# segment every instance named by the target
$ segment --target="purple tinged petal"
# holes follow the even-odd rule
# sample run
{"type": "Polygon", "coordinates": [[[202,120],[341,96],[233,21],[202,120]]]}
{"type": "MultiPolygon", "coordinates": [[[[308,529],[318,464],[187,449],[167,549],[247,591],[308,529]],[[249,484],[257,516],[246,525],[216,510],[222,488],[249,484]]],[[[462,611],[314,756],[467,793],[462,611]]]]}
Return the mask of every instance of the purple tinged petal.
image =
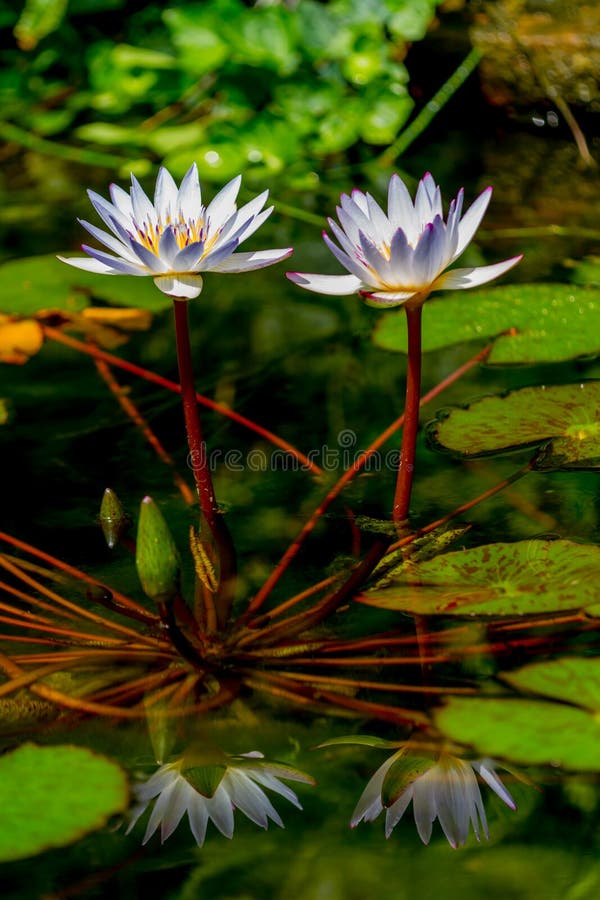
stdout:
{"type": "Polygon", "coordinates": [[[434,220],[426,226],[415,248],[413,256],[413,282],[415,287],[426,287],[431,283],[443,268],[444,264],[445,234],[445,226],[438,215],[434,220]]]}
{"type": "Polygon", "coordinates": [[[127,217],[115,206],[92,190],[88,190],[88,195],[92,204],[96,210],[100,217],[109,228],[114,231],[114,222],[118,221],[123,228],[131,228],[131,220],[127,217]]]}
{"type": "Polygon", "coordinates": [[[173,264],[178,254],[180,249],[175,236],[174,227],[170,226],[164,230],[159,242],[158,249],[158,254],[165,263],[169,269],[176,271],[184,271],[184,269],[179,269],[173,264]]]}
{"type": "MultiPolygon", "coordinates": [[[[363,210],[356,203],[353,198],[348,197],[348,195],[342,194],[340,200],[342,210],[353,220],[353,224],[357,230],[362,230],[367,233],[371,230],[371,225],[370,220],[363,210]]],[[[354,239],[345,226],[340,215],[339,217],[342,225],[351,238],[354,239]]]]}
{"type": "Polygon", "coordinates": [[[223,273],[236,273],[255,270],[269,266],[279,262],[289,257],[293,253],[293,248],[287,248],[283,249],[278,249],[237,253],[232,254],[228,258],[217,264],[211,267],[211,271],[223,273]]]}
{"type": "Polygon", "coordinates": [[[301,287],[313,292],[326,295],[343,296],[356,293],[363,284],[362,280],[353,275],[326,275],[310,273],[287,272],[286,277],[291,281],[301,287]]]}
{"type": "Polygon", "coordinates": [[[113,267],[96,259],[84,257],[82,258],[66,258],[61,256],[57,256],[58,259],[63,262],[76,268],[98,274],[118,274],[113,267]]]}
{"type": "Polygon", "coordinates": [[[413,284],[414,279],[413,274],[414,269],[413,265],[414,249],[408,242],[407,237],[402,228],[398,228],[392,238],[390,247],[391,281],[395,286],[405,285],[409,286],[413,284]]]}
{"type": "Polygon", "coordinates": [[[323,239],[330,250],[338,260],[347,270],[366,283],[371,285],[372,274],[364,264],[358,259],[347,254],[336,245],[326,233],[323,233],[323,239]]]}
{"type": "MultiPolygon", "coordinates": [[[[334,219],[329,218],[327,221],[335,237],[344,251],[350,256],[355,254],[357,249],[356,242],[351,241],[344,230],[336,223],[334,219]]],[[[356,237],[356,241],[359,241],[360,230],[357,230],[356,237]]]]}
{"type": "Polygon", "coordinates": [[[201,264],[198,270],[207,271],[211,270],[229,256],[237,249],[239,242],[238,238],[233,238],[222,243],[218,241],[213,245],[213,249],[201,260],[201,264]]]}
{"type": "Polygon", "coordinates": [[[176,203],[177,217],[181,217],[184,221],[194,221],[200,218],[202,210],[201,197],[201,192],[197,167],[194,162],[186,173],[181,183],[178,193],[176,203]]]}
{"type": "Polygon", "coordinates": [[[458,224],[458,242],[453,259],[458,258],[471,241],[485,213],[490,201],[492,192],[492,188],[488,186],[471,205],[458,224]]]}
{"type": "Polygon", "coordinates": [[[172,271],[180,273],[187,272],[193,272],[196,268],[202,257],[205,245],[203,241],[192,243],[179,251],[173,259],[171,266],[172,271]]]}
{"type": "Polygon", "coordinates": [[[114,274],[128,274],[140,276],[149,274],[142,265],[131,263],[125,261],[86,245],[82,245],[83,250],[95,259],[106,265],[112,269],[114,274]]]}
{"type": "Polygon", "coordinates": [[[431,183],[435,187],[432,177],[428,173],[420,180],[417,190],[415,200],[415,220],[417,224],[417,228],[420,230],[433,219],[432,202],[430,194],[432,192],[431,183]]]}
{"type": "Polygon", "coordinates": [[[359,232],[362,227],[368,227],[368,219],[367,222],[367,226],[364,221],[359,225],[346,210],[338,206],[336,209],[339,221],[349,241],[354,245],[358,244],[359,240],[359,232]]]}
{"type": "Polygon", "coordinates": [[[126,259],[132,262],[137,262],[131,252],[129,240],[126,245],[121,241],[98,228],[85,220],[78,219],[78,222],[95,238],[111,250],[118,254],[124,255],[126,259]]]}
{"type": "Polygon", "coordinates": [[[352,200],[356,205],[364,214],[365,216],[369,217],[368,199],[368,195],[367,195],[358,189],[353,189],[350,196],[352,200]]]}
{"type": "Polygon", "coordinates": [[[371,239],[361,231],[359,234],[361,249],[366,262],[379,282],[384,284],[389,283],[389,278],[391,273],[389,261],[382,255],[377,246],[373,243],[371,239]]]}
{"type": "Polygon", "coordinates": [[[518,263],[522,258],[522,254],[499,263],[481,267],[463,268],[455,269],[445,272],[436,279],[432,286],[431,290],[466,289],[483,285],[505,273],[518,263]]]}
{"type": "MultiPolygon", "coordinates": [[[[243,206],[230,218],[221,231],[221,239],[231,236],[235,236],[241,239],[241,235],[244,234],[244,239],[256,230],[259,226],[254,224],[264,206],[268,196],[268,190],[266,190],[251,201],[243,206]],[[251,224],[253,225],[252,230],[248,230],[251,224]]],[[[270,208],[262,213],[263,218],[260,219],[260,225],[268,217],[273,209],[272,205],[270,208]]]]}
{"type": "Polygon", "coordinates": [[[238,175],[224,186],[215,196],[206,208],[205,221],[211,235],[220,230],[226,223],[228,219],[235,215],[236,211],[236,200],[241,184],[241,176],[238,175]]]}
{"type": "Polygon", "coordinates": [[[150,272],[159,273],[164,273],[169,270],[169,266],[152,251],[148,249],[143,245],[132,239],[131,245],[134,252],[150,272]]]}
{"type": "Polygon", "coordinates": [[[202,276],[190,274],[155,276],[153,280],[156,287],[164,293],[172,297],[180,299],[194,299],[202,292],[203,282],[202,276]]]}

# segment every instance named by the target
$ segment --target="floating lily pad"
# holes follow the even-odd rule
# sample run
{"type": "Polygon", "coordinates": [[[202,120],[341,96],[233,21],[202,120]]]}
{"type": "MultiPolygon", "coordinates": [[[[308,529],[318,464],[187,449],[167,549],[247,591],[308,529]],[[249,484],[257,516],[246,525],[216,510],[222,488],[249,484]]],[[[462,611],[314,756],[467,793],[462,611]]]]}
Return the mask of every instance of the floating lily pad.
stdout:
{"type": "Polygon", "coordinates": [[[128,789],[126,775],[114,762],[83,747],[65,745],[40,747],[32,744],[26,744],[0,758],[0,806],[2,821],[0,832],[0,861],[23,859],[48,849],[66,845],[103,826],[111,816],[125,809],[128,802],[128,789]]]}
{"type": "Polygon", "coordinates": [[[564,610],[577,610],[600,601],[600,547],[561,540],[527,540],[513,543],[495,543],[441,555],[417,565],[383,590],[369,591],[359,597],[359,602],[389,610],[395,610],[417,614],[515,616],[538,614],[564,610]]]}
{"type": "Polygon", "coordinates": [[[594,469],[600,467],[600,381],[590,381],[576,384],[527,387],[501,395],[485,397],[465,406],[441,411],[428,428],[428,436],[434,448],[464,458],[470,458],[509,452],[548,443],[534,467],[540,470],[594,469]]]}
{"type": "Polygon", "coordinates": [[[504,759],[521,764],[545,764],[581,771],[600,771],[600,722],[596,716],[586,711],[562,704],[536,700],[504,698],[466,698],[452,697],[446,705],[435,713],[435,724],[449,739],[472,746],[479,755],[504,759]]]}
{"type": "Polygon", "coordinates": [[[0,311],[11,314],[32,315],[42,310],[52,308],[74,312],[83,310],[93,298],[120,306],[137,307],[153,311],[169,308],[172,301],[155,287],[151,278],[100,275],[86,272],[63,263],[52,254],[10,261],[0,266],[0,276],[2,283],[2,298],[0,302],[0,311]]]}
{"type": "MultiPolygon", "coordinates": [[[[459,292],[441,297],[434,296],[425,305],[423,313],[423,351],[432,351],[466,341],[479,340],[483,342],[495,339],[487,361],[488,365],[522,365],[561,361],[600,354],[600,288],[555,284],[527,284],[502,286],[478,291],[459,292]]],[[[400,311],[387,313],[379,318],[374,334],[374,342],[384,349],[407,353],[405,314],[400,311]]]]}
{"type": "Polygon", "coordinates": [[[502,676],[504,680],[521,691],[530,692],[566,702],[593,711],[600,711],[600,658],[584,658],[566,657],[559,659],[530,664],[502,676]]]}

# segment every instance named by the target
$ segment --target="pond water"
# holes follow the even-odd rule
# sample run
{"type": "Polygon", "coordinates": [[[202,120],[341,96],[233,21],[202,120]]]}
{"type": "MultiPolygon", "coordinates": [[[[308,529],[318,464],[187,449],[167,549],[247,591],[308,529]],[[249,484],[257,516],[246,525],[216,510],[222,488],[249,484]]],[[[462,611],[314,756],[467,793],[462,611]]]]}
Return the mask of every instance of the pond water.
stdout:
{"type": "MultiPolygon", "coordinates": [[[[411,193],[427,169],[441,186],[445,207],[463,184],[468,205],[490,183],[495,191],[481,228],[459,264],[478,267],[524,252],[524,260],[490,288],[434,294],[423,309],[423,397],[470,360],[474,361],[421,410],[409,525],[399,532],[389,525],[401,432],[396,430],[304,535],[302,530],[342,475],[403,411],[407,364],[402,310],[371,309],[354,297],[324,297],[302,291],[282,276],[289,263],[242,275],[207,274],[202,293],[188,305],[197,390],[214,404],[201,409],[208,463],[237,560],[231,611],[210,628],[212,582],[232,570],[204,525],[199,529],[180,399],[165,382],[179,381],[172,310],[150,279],[85,275],[45,255],[74,250],[81,238],[76,216],[91,218],[85,187],[107,194],[107,170],[75,169],[67,188],[67,165],[49,160],[47,195],[34,198],[38,214],[6,236],[2,313],[23,315],[44,328],[44,345],[26,362],[2,366],[2,577],[0,810],[18,809],[23,835],[3,810],[4,830],[17,836],[1,845],[3,897],[213,897],[221,900],[481,897],[587,900],[600,891],[598,812],[600,677],[597,655],[600,602],[598,448],[600,353],[599,170],[586,165],[565,122],[553,128],[546,101],[515,112],[493,107],[469,81],[400,162],[411,193]],[[126,834],[136,796],[152,806],[142,787],[161,766],[183,759],[186,790],[199,791],[212,818],[199,848],[185,816],[177,828],[173,806],[186,807],[181,770],[169,770],[182,792],[162,810],[162,828],[143,845],[149,812],[126,834]],[[358,803],[372,775],[403,746],[407,748],[373,793],[399,814],[386,841],[384,812],[358,803]],[[116,494],[128,521],[111,550],[100,526],[100,504],[107,487],[116,494]],[[181,567],[181,591],[141,587],[134,556],[137,521],[155,513],[147,536],[138,532],[138,566],[160,583],[170,564],[181,567]],[[418,537],[340,594],[334,593],[380,545],[408,534],[418,537]],[[114,322],[82,311],[87,305],[152,310],[152,321],[114,322]],[[256,782],[262,783],[286,826],[260,830],[267,806],[256,782]],[[401,818],[397,801],[409,792],[424,836],[437,812],[428,846],[419,839],[411,805],[401,818]],[[234,829],[215,799],[227,790],[236,808],[234,829]],[[474,838],[480,789],[488,822],[474,838]],[[302,812],[291,802],[276,776],[297,794],[302,812]],[[305,456],[276,446],[264,429],[305,456]],[[107,353],[143,369],[123,370],[107,353]],[[214,403],[247,419],[231,421],[214,403]],[[459,510],[436,530],[428,526],[459,510]]],[[[341,272],[320,237],[319,221],[334,213],[339,192],[359,186],[383,204],[391,169],[351,166],[333,167],[311,194],[273,188],[275,211],[248,247],[295,247],[292,268],[302,272],[341,272]]],[[[412,51],[413,81],[429,94],[428,53],[441,51],[435,36],[412,51]]],[[[597,123],[590,112],[584,123],[591,152],[597,156],[597,123]]]]}

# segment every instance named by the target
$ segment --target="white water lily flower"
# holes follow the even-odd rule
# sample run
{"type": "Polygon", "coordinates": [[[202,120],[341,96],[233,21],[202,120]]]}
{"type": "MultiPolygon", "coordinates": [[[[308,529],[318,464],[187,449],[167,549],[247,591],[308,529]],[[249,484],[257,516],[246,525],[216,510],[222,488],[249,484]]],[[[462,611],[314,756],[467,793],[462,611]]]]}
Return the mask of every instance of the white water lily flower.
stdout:
{"type": "Polygon", "coordinates": [[[104,274],[124,274],[153,277],[155,285],[163,292],[175,298],[188,299],[197,297],[203,288],[202,272],[239,273],[261,268],[281,261],[292,253],[292,248],[234,253],[240,244],[256,231],[271,213],[273,206],[263,210],[268,194],[267,190],[238,210],[236,203],[242,176],[236,177],[226,184],[206,207],[202,205],[197,166],[193,164],[184,177],[179,188],[166,168],[161,168],[157,178],[153,204],[132,174],[130,193],[115,185],[110,186],[111,203],[93,191],[88,191],[91,202],[111,234],[85,221],[79,220],[89,233],[113,253],[82,245],[82,249],[92,258],[58,258],[65,262],[83,270],[104,274]]]}
{"type": "Polygon", "coordinates": [[[318,293],[336,295],[347,295],[358,292],[369,305],[379,307],[396,307],[411,301],[415,305],[423,302],[431,291],[443,289],[463,289],[482,285],[505,273],[521,259],[522,254],[494,265],[446,270],[463,252],[472,239],[483,217],[491,197],[492,187],[486,188],[462,216],[464,192],[462,188],[449,207],[447,218],[444,223],[440,190],[430,173],[426,173],[419,184],[413,205],[408,189],[396,173],[391,177],[388,190],[388,209],[386,214],[370,194],[355,190],[350,195],[342,194],[337,213],[340,225],[330,217],[329,224],[338,245],[324,232],[323,237],[330,250],[350,274],[337,276],[289,272],[286,276],[299,286],[318,293]]]}
{"type": "Polygon", "coordinates": [[[315,781],[309,776],[289,766],[265,761],[262,753],[255,751],[236,757],[228,757],[225,763],[186,768],[183,758],[162,766],[147,780],[133,789],[137,801],[127,832],[129,833],[151,802],[156,798],[142,843],[146,844],[160,825],[162,844],[175,830],[187,811],[190,828],[198,846],[203,846],[209,818],[224,836],[232,838],[234,830],[234,808],[238,809],[257,825],[266,829],[270,819],[282,828],[283,822],[261,785],[284,797],[300,810],[302,808],[296,795],[280,778],[311,784],[315,781]]]}
{"type": "Polygon", "coordinates": [[[423,843],[428,844],[431,837],[433,822],[437,817],[448,841],[454,849],[465,844],[472,824],[476,840],[480,840],[481,833],[488,839],[487,821],[476,772],[508,807],[515,810],[514,801],[494,771],[494,763],[488,759],[465,761],[443,753],[437,761],[411,760],[403,749],[388,759],[371,778],[354,811],[350,824],[353,828],[361,821],[372,821],[386,808],[385,831],[387,839],[412,801],[414,817],[418,833],[423,843]],[[405,786],[396,796],[393,790],[387,808],[384,803],[384,782],[393,775],[393,767],[400,762],[402,766],[401,778],[405,786]]]}

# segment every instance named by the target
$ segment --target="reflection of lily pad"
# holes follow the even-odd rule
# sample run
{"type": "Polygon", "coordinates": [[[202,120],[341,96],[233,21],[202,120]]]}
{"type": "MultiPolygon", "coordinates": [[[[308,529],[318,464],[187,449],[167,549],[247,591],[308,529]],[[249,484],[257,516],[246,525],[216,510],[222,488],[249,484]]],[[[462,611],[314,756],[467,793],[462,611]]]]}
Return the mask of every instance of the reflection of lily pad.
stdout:
{"type": "MultiPolygon", "coordinates": [[[[469,340],[495,340],[486,364],[492,365],[512,365],[562,361],[584,356],[600,355],[600,287],[587,288],[557,284],[532,284],[503,286],[465,293],[461,292],[429,301],[423,310],[423,351],[431,351],[469,340]]],[[[379,319],[374,334],[374,342],[384,349],[407,352],[405,316],[401,311],[388,313],[379,319]]]]}
{"type": "Polygon", "coordinates": [[[151,278],[97,275],[66,265],[52,255],[10,261],[0,266],[0,274],[3,289],[0,311],[11,314],[30,315],[43,309],[54,308],[71,312],[80,311],[87,306],[92,297],[120,306],[139,307],[154,311],[169,308],[171,299],[156,289],[151,278]]]}
{"type": "Polygon", "coordinates": [[[498,454],[549,443],[535,465],[535,469],[592,469],[600,466],[600,381],[591,381],[578,384],[528,387],[497,396],[484,397],[465,407],[457,407],[440,412],[427,430],[434,448],[466,458],[498,454]]]}
{"type": "Polygon", "coordinates": [[[566,657],[559,659],[526,665],[519,669],[503,675],[503,679],[521,691],[530,692],[573,704],[592,711],[600,711],[600,658],[586,658],[566,657]]]}
{"type": "Polygon", "coordinates": [[[503,759],[522,764],[544,764],[557,765],[570,770],[600,771],[600,720],[588,712],[562,704],[536,700],[501,698],[467,698],[451,697],[447,704],[435,714],[435,724],[450,739],[472,746],[479,755],[503,759]]]}
{"type": "Polygon", "coordinates": [[[41,747],[29,743],[0,758],[0,808],[2,816],[2,827],[0,831],[0,860],[5,861],[26,858],[50,848],[63,846],[104,825],[110,816],[125,809],[128,801],[127,780],[122,770],[113,762],[82,747],[64,745],[41,747]]]}
{"type": "Polygon", "coordinates": [[[600,601],[600,547],[561,540],[550,541],[528,540],[512,543],[496,543],[441,555],[417,565],[385,589],[368,592],[359,597],[360,602],[381,608],[420,614],[518,616],[581,608],[600,601]]]}

